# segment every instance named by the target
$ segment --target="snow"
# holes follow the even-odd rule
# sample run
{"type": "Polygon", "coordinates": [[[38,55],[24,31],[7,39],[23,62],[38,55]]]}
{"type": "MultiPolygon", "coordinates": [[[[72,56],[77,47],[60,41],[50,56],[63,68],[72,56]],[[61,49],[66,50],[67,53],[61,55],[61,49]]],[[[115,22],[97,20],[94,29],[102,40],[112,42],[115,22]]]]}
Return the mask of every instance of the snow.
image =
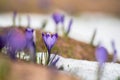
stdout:
{"type": "MultiPolygon", "coordinates": [[[[56,64],[56,66],[58,69],[62,67],[64,72],[69,73],[67,74],[71,73],[69,74],[74,75],[80,77],[80,80],[82,77],[82,80],[97,80],[98,64],[98,62],[94,61],[81,60],[69,58],[65,58],[61,56],[57,55],[55,59],[54,60],[58,58],[59,56],[60,58],[59,60],[56,64]]],[[[103,73],[103,77],[102,75],[101,80],[117,80],[118,77],[120,77],[120,64],[111,62],[106,62],[104,66],[103,73]]],[[[51,59],[54,55],[56,54],[51,54],[51,59]]],[[[39,54],[41,54],[41,52],[36,53],[39,54]]]]}
{"type": "MultiPolygon", "coordinates": [[[[82,60],[78,60],[74,59],[66,58],[61,57],[58,63],[57,62],[57,67],[60,68],[62,66],[64,70],[65,71],[72,74],[80,77],[81,78],[83,79],[81,80],[96,80],[97,78],[98,64],[97,62],[93,61],[82,60]]],[[[116,63],[111,63],[113,62],[109,63],[108,62],[106,63],[105,64],[103,75],[101,80],[116,80],[119,76],[120,78],[120,64],[116,63]]]]}

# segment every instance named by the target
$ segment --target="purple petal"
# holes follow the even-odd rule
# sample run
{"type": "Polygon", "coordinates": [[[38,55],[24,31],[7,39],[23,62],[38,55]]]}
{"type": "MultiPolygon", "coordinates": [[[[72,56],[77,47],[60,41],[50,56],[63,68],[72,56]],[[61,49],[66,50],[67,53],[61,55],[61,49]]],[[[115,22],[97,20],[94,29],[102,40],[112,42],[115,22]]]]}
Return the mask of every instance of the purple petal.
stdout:
{"type": "Polygon", "coordinates": [[[27,28],[25,33],[27,41],[28,40],[33,40],[33,31],[35,31],[31,28],[27,28]]]}
{"type": "Polygon", "coordinates": [[[55,21],[56,24],[60,23],[58,22],[63,22],[64,20],[64,15],[63,15],[59,13],[54,13],[52,16],[54,21],[55,21]]]}
{"type": "Polygon", "coordinates": [[[49,33],[46,34],[42,33],[42,37],[45,44],[48,49],[50,50],[54,45],[58,36],[57,34],[50,35],[49,33]]]}
{"type": "Polygon", "coordinates": [[[103,47],[99,46],[100,47],[97,47],[95,54],[96,54],[96,58],[97,60],[100,64],[101,65],[107,61],[108,54],[107,50],[103,47]]]}

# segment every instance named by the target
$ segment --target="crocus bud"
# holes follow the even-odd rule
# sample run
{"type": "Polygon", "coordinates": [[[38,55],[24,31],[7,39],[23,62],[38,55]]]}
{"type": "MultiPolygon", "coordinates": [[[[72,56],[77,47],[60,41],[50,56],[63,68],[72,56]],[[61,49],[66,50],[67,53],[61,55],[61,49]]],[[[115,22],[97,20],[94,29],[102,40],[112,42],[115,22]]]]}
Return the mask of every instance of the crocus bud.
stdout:
{"type": "Polygon", "coordinates": [[[99,45],[96,49],[95,53],[96,57],[96,60],[100,63],[98,64],[102,65],[106,62],[108,57],[108,53],[106,49],[104,47],[100,46],[99,45]]]}
{"type": "Polygon", "coordinates": [[[98,72],[97,76],[98,74],[98,79],[96,80],[101,80],[101,79],[103,72],[104,68],[104,64],[107,60],[108,56],[108,54],[107,50],[103,47],[99,45],[96,49],[96,53],[95,51],[96,58],[99,63],[98,68],[98,72]]]}
{"type": "Polygon", "coordinates": [[[57,24],[61,22],[64,22],[64,15],[59,13],[54,13],[52,16],[55,23],[57,24]]]}

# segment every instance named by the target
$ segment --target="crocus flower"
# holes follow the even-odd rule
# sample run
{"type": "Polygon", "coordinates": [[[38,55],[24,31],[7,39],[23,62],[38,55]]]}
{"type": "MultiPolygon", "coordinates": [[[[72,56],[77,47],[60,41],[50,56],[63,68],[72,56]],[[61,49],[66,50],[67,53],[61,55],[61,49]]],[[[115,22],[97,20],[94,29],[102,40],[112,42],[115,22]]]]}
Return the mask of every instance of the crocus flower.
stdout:
{"type": "Polygon", "coordinates": [[[113,41],[110,43],[112,44],[113,52],[113,62],[116,62],[117,60],[117,51],[115,46],[115,42],[113,41]]]}
{"type": "Polygon", "coordinates": [[[96,80],[101,80],[102,75],[104,68],[104,64],[107,60],[108,56],[108,54],[107,50],[103,47],[99,45],[96,49],[96,53],[95,51],[97,61],[99,62],[98,69],[98,79],[96,80]]]}
{"type": "Polygon", "coordinates": [[[45,33],[47,34],[43,33],[42,32],[42,37],[44,42],[46,46],[48,51],[48,55],[47,64],[49,64],[50,59],[51,49],[54,45],[58,37],[58,36],[57,32],[56,34],[45,33]]]}
{"type": "Polygon", "coordinates": [[[35,63],[36,59],[36,48],[34,38],[35,38],[33,34],[34,30],[31,28],[27,28],[25,32],[26,42],[26,47],[29,51],[30,56],[31,58],[30,57],[31,61],[34,61],[35,63]]]}
{"type": "Polygon", "coordinates": [[[57,24],[61,22],[64,22],[64,15],[59,13],[54,13],[52,16],[55,23],[57,24]]]}
{"type": "Polygon", "coordinates": [[[106,49],[107,48],[101,47],[103,46],[98,46],[96,49],[95,56],[96,54],[96,58],[100,65],[102,65],[106,62],[108,57],[108,53],[106,49]]]}
{"type": "Polygon", "coordinates": [[[1,29],[0,33],[1,31],[0,38],[0,50],[4,47],[5,47],[7,40],[8,33],[10,29],[11,28],[1,28],[1,29]]]}
{"type": "Polygon", "coordinates": [[[7,46],[8,48],[8,53],[12,59],[13,59],[17,58],[15,57],[18,50],[19,51],[20,51],[24,49],[26,44],[26,39],[25,41],[24,33],[16,28],[15,28],[11,30],[10,30],[8,34],[7,46]]]}
{"type": "Polygon", "coordinates": [[[34,30],[31,28],[27,28],[25,31],[26,38],[30,40],[33,40],[33,34],[34,30]]]}
{"type": "Polygon", "coordinates": [[[46,46],[49,52],[54,45],[58,37],[58,36],[57,32],[56,34],[45,33],[47,34],[43,33],[42,32],[42,37],[46,46]]]}
{"type": "Polygon", "coordinates": [[[6,44],[8,48],[8,53],[12,59],[16,59],[16,56],[17,52],[22,51],[26,49],[29,50],[30,56],[32,59],[35,58],[35,53],[36,55],[35,50],[35,44],[33,40],[32,41],[33,35],[32,34],[33,30],[31,29],[26,29],[25,33],[21,30],[17,28],[14,28],[10,30],[8,36],[7,44],[6,44]]]}

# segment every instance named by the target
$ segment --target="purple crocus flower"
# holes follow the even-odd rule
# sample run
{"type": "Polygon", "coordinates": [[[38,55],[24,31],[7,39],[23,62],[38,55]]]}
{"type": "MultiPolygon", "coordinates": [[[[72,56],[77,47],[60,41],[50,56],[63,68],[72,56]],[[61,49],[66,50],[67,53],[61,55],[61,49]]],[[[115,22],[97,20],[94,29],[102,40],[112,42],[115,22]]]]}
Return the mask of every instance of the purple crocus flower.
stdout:
{"type": "Polygon", "coordinates": [[[112,44],[113,52],[113,62],[116,62],[117,60],[117,51],[115,46],[115,42],[113,41],[110,43],[112,44]]]}
{"type": "Polygon", "coordinates": [[[68,35],[71,29],[71,27],[73,23],[73,19],[72,18],[69,22],[68,28],[66,34],[67,35],[68,35]]]}
{"type": "Polygon", "coordinates": [[[15,57],[17,52],[22,51],[26,49],[29,50],[30,55],[31,59],[34,59],[35,61],[35,53],[36,55],[35,50],[35,44],[33,40],[33,33],[32,35],[33,31],[32,29],[28,29],[28,27],[25,32],[25,33],[21,30],[17,28],[13,28],[13,29],[9,31],[7,43],[8,51],[8,53],[12,59],[16,59],[16,57],[15,57]]]}
{"type": "Polygon", "coordinates": [[[26,39],[31,40],[33,40],[33,34],[34,30],[32,28],[28,28],[25,30],[26,32],[25,31],[26,39]]]}
{"type": "Polygon", "coordinates": [[[103,47],[99,45],[96,49],[95,56],[96,54],[96,58],[99,63],[98,70],[98,79],[96,80],[101,80],[102,75],[104,68],[104,64],[107,60],[108,56],[108,52],[107,52],[106,48],[103,47]]]}
{"type": "Polygon", "coordinates": [[[8,33],[10,29],[11,28],[1,28],[1,29],[0,33],[1,31],[0,38],[0,50],[4,47],[5,47],[7,40],[8,33]]]}
{"type": "Polygon", "coordinates": [[[30,57],[31,61],[37,62],[36,61],[36,48],[34,40],[35,37],[33,35],[34,30],[31,28],[27,28],[25,32],[26,42],[26,48],[28,49],[31,59],[30,57]]]}
{"type": "Polygon", "coordinates": [[[17,58],[15,57],[18,50],[19,51],[20,51],[24,49],[25,47],[26,41],[24,37],[24,33],[16,28],[15,28],[11,30],[10,30],[8,34],[7,46],[8,48],[8,53],[12,59],[13,59],[17,58]]]}
{"type": "Polygon", "coordinates": [[[101,66],[106,62],[108,57],[108,53],[106,49],[104,47],[100,46],[99,45],[96,49],[95,56],[96,54],[96,58],[99,63],[100,66],[101,64],[101,66]]]}
{"type": "Polygon", "coordinates": [[[64,22],[64,15],[56,12],[56,14],[55,12],[52,16],[55,23],[57,24],[61,22],[64,22]]]}
{"type": "Polygon", "coordinates": [[[42,33],[42,37],[45,44],[48,50],[48,58],[47,65],[49,63],[50,59],[51,49],[54,45],[58,37],[58,36],[57,32],[56,34],[52,34],[52,35],[49,33],[44,34],[46,33],[42,33]]]}
{"type": "Polygon", "coordinates": [[[51,51],[51,49],[54,45],[58,37],[58,36],[57,32],[56,34],[52,34],[52,35],[49,33],[44,34],[46,33],[42,33],[42,37],[47,48],[49,52],[50,49],[51,51]]]}

